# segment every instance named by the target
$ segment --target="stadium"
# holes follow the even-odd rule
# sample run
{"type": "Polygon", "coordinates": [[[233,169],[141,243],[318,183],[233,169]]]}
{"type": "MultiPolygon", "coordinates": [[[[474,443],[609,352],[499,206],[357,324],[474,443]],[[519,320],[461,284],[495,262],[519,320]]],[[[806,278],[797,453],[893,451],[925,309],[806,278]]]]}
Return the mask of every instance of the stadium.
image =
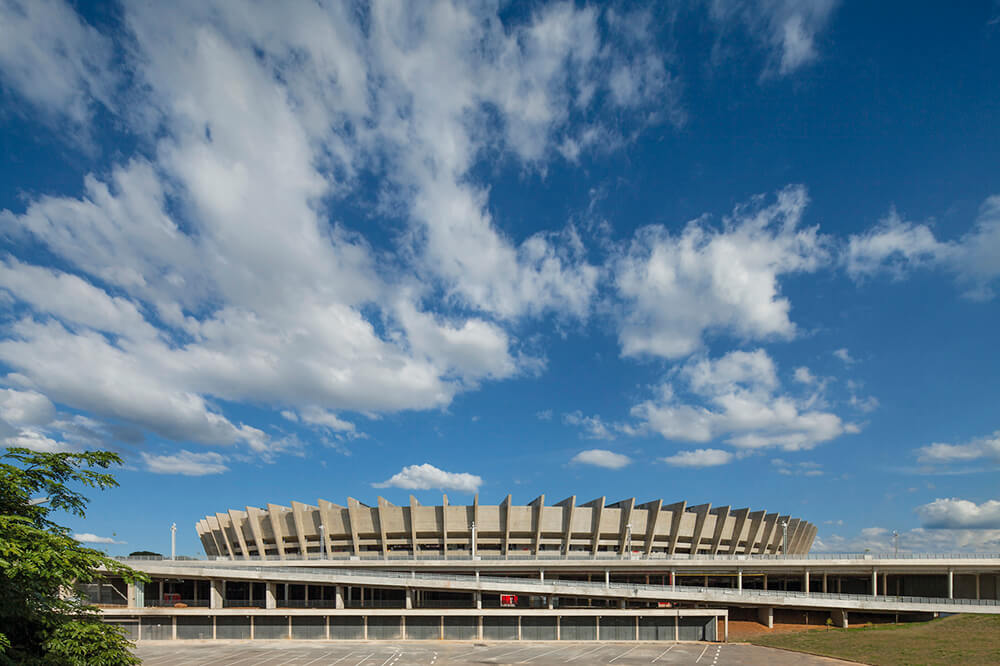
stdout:
{"type": "Polygon", "coordinates": [[[995,555],[827,554],[810,552],[818,530],[812,523],[782,512],[654,500],[637,504],[634,498],[608,503],[604,497],[578,504],[574,496],[548,505],[544,496],[516,505],[509,494],[499,504],[450,504],[446,495],[439,505],[421,505],[413,496],[405,507],[378,498],[371,506],[349,497],[345,506],[326,501],[234,509],[206,516],[195,525],[206,555],[202,558],[122,558],[150,576],[150,582],[133,585],[112,576],[84,590],[110,623],[124,627],[134,640],[234,639],[443,640],[726,641],[731,618],[772,626],[777,618],[810,617],[846,627],[849,618],[923,619],[950,612],[1000,613],[1000,557],[995,555]]]}

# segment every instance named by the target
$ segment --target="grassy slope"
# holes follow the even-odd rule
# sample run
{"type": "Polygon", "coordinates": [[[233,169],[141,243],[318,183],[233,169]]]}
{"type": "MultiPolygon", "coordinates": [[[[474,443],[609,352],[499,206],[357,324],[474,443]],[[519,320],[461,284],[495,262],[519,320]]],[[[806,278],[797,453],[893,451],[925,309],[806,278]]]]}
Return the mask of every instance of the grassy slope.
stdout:
{"type": "Polygon", "coordinates": [[[882,666],[924,664],[960,665],[971,664],[1000,664],[1000,616],[959,615],[923,623],[872,626],[843,630],[837,629],[757,636],[749,639],[754,644],[802,651],[882,666]]]}

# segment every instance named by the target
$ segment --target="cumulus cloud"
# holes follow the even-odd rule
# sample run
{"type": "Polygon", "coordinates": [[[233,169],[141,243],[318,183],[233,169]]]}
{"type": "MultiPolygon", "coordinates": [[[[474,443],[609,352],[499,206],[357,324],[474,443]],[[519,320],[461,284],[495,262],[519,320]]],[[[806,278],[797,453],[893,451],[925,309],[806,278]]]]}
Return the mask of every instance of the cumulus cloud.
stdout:
{"type": "Polygon", "coordinates": [[[779,474],[790,476],[820,476],[824,473],[820,464],[815,462],[807,461],[792,462],[779,458],[771,459],[771,463],[779,474]]]}
{"type": "Polygon", "coordinates": [[[734,454],[727,451],[716,449],[698,449],[692,450],[681,451],[671,456],[661,458],[662,461],[672,466],[701,468],[702,467],[717,466],[727,464],[735,458],[734,454]]]}
{"type": "Polygon", "coordinates": [[[740,29],[745,30],[753,40],[767,50],[767,63],[762,76],[787,75],[817,59],[818,52],[816,43],[819,35],[826,26],[838,4],[838,0],[713,0],[709,6],[709,16],[723,32],[723,39],[730,33],[740,29]]]}
{"type": "Polygon", "coordinates": [[[980,529],[935,529],[919,528],[898,531],[898,537],[893,536],[892,530],[884,527],[867,527],[854,534],[825,533],[818,537],[813,552],[836,553],[859,553],[867,551],[874,553],[893,554],[897,547],[900,554],[918,553],[995,552],[1000,546],[1000,530],[980,529]]]}
{"type": "Polygon", "coordinates": [[[590,465],[611,469],[620,469],[633,462],[628,456],[601,449],[592,449],[579,452],[569,462],[574,463],[590,465]]]}
{"type": "MultiPolygon", "coordinates": [[[[18,307],[0,342],[0,361],[12,370],[8,383],[94,417],[180,442],[242,446],[263,455],[285,446],[270,433],[227,416],[225,404],[244,402],[273,407],[340,437],[361,436],[344,412],[376,413],[443,408],[463,391],[544,368],[545,359],[526,353],[513,333],[521,317],[588,318],[601,274],[571,223],[517,238],[491,205],[490,190],[474,170],[488,152],[539,174],[571,142],[580,151],[613,150],[632,141],[617,130],[624,118],[639,126],[683,122],[674,79],[642,16],[564,3],[544,6],[513,22],[499,16],[495,6],[443,2],[418,8],[379,4],[363,16],[342,5],[228,7],[136,5],[124,6],[122,27],[131,47],[120,54],[65,2],[3,3],[0,67],[3,82],[43,110],[84,124],[97,107],[119,108],[123,93],[115,72],[129,70],[128,112],[119,119],[148,148],[84,178],[79,196],[35,195],[21,211],[0,211],[0,231],[14,242],[41,246],[53,257],[52,266],[5,258],[0,265],[0,290],[18,307]],[[352,218],[358,208],[375,211],[394,231],[363,236],[352,218]]],[[[39,446],[58,445],[45,431],[21,430],[39,446]]]]}
{"type": "Polygon", "coordinates": [[[579,410],[574,412],[563,414],[563,421],[565,424],[577,427],[581,429],[581,436],[587,439],[591,439],[612,440],[616,438],[615,431],[620,429],[617,425],[605,423],[599,416],[585,416],[579,410]]]}
{"type": "Polygon", "coordinates": [[[181,450],[175,454],[163,455],[156,455],[144,452],[141,455],[148,471],[159,474],[179,474],[189,476],[200,476],[223,473],[229,469],[225,464],[226,458],[218,453],[212,452],[195,453],[185,450],[181,450]]]}
{"type": "Polygon", "coordinates": [[[439,489],[444,490],[453,490],[470,493],[475,493],[483,482],[480,476],[467,473],[452,473],[441,470],[428,463],[407,466],[386,481],[372,484],[376,488],[394,487],[406,489],[419,490],[439,489]]]}
{"type": "Polygon", "coordinates": [[[85,131],[97,103],[113,107],[112,94],[117,84],[116,70],[111,65],[114,47],[111,41],[81,19],[69,5],[61,0],[7,0],[0,4],[0,72],[3,84],[14,91],[51,120],[68,120],[76,131],[85,131]]]}
{"type": "Polygon", "coordinates": [[[812,398],[798,399],[781,391],[775,364],[765,351],[759,349],[751,352],[733,351],[715,360],[705,357],[691,359],[679,368],[670,379],[659,387],[657,396],[632,407],[631,414],[640,420],[642,428],[674,441],[708,442],[720,437],[733,446],[744,449],[776,447],[788,450],[808,449],[848,432],[856,432],[857,426],[842,421],[836,414],[811,408],[812,398]],[[674,383],[685,389],[686,399],[675,391],[674,383]]]}
{"type": "Polygon", "coordinates": [[[956,240],[944,241],[937,239],[930,224],[907,221],[894,209],[871,230],[850,236],[843,260],[847,273],[857,280],[882,272],[901,278],[912,270],[922,268],[941,268],[953,274],[966,297],[977,300],[988,300],[994,297],[994,284],[1000,276],[1000,194],[986,199],[981,206],[972,229],[956,240]]]}
{"type": "Polygon", "coordinates": [[[808,201],[805,188],[794,185],[779,192],[774,202],[766,206],[763,196],[741,206],[723,220],[722,228],[712,228],[703,218],[690,222],[678,236],[659,224],[638,230],[629,248],[613,263],[614,283],[625,304],[619,338],[624,356],[648,355],[669,358],[682,358],[702,348],[707,333],[726,333],[746,339],[787,339],[795,336],[796,328],[789,316],[790,302],[780,295],[779,279],[783,275],[817,270],[827,259],[826,244],[815,228],[797,228],[808,201]]]}
{"type": "Polygon", "coordinates": [[[924,527],[931,529],[975,529],[1000,530],[1000,501],[994,500],[989,500],[980,504],[967,500],[955,498],[939,498],[930,503],[917,507],[916,511],[921,520],[924,527]]]}
{"type": "Polygon", "coordinates": [[[980,460],[996,463],[1000,463],[1000,431],[996,431],[990,435],[977,438],[962,444],[934,443],[917,449],[918,462],[932,464],[943,464],[969,462],[980,460]]]}
{"type": "Polygon", "coordinates": [[[73,538],[81,543],[100,544],[125,544],[125,541],[118,541],[111,537],[106,537],[100,536],[90,533],[74,533],[73,538]]]}

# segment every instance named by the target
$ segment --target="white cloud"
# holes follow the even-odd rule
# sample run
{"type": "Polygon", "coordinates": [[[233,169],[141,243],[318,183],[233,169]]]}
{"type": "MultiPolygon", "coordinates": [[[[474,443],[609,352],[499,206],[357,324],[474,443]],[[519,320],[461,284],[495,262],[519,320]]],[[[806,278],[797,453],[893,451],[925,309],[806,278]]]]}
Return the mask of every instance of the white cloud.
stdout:
{"type": "Polygon", "coordinates": [[[734,454],[723,450],[715,449],[698,449],[694,450],[681,451],[671,456],[661,458],[662,461],[672,466],[687,467],[694,467],[698,468],[702,467],[717,466],[727,464],[735,458],[734,454]]]}
{"type": "Polygon", "coordinates": [[[890,554],[894,553],[897,546],[900,554],[922,553],[995,552],[1000,546],[1000,530],[982,529],[933,529],[919,528],[898,531],[898,539],[894,539],[892,531],[883,527],[863,528],[857,535],[844,536],[840,534],[823,534],[822,539],[818,539],[812,551],[831,553],[858,553],[869,551],[873,553],[890,554]]]}
{"type": "MultiPolygon", "coordinates": [[[[230,7],[129,5],[122,10],[129,47],[111,67],[111,45],[63,3],[7,4],[0,60],[5,83],[46,108],[84,124],[97,104],[128,109],[119,120],[150,149],[85,177],[80,197],[32,196],[23,211],[0,211],[0,231],[15,241],[44,246],[60,269],[6,259],[0,266],[0,289],[31,310],[10,323],[0,345],[0,360],[13,371],[9,382],[67,407],[180,442],[239,444],[261,454],[286,446],[259,428],[230,420],[223,404],[244,402],[273,407],[346,437],[357,430],[342,414],[444,408],[463,390],[543,369],[545,360],[525,353],[512,333],[518,318],[553,314],[559,319],[588,317],[601,273],[571,224],[517,238],[491,207],[489,188],[473,173],[487,152],[518,161],[527,171],[540,173],[568,140],[580,150],[608,150],[632,141],[616,130],[625,116],[640,125],[682,121],[673,78],[642,17],[564,3],[541,8],[522,20],[504,23],[493,6],[443,2],[418,8],[379,4],[363,17],[344,5],[230,7]],[[361,237],[349,220],[356,208],[376,210],[396,232],[361,237]],[[135,82],[122,106],[116,72],[124,69],[135,82]]],[[[33,434],[41,447],[55,443],[40,431],[33,434]]]]}
{"type": "Polygon", "coordinates": [[[628,456],[601,449],[592,449],[579,452],[571,459],[570,463],[575,463],[591,465],[611,469],[620,469],[630,464],[632,461],[628,456]]]}
{"type": "Polygon", "coordinates": [[[408,465],[385,482],[371,484],[375,488],[393,487],[417,490],[427,490],[432,489],[453,490],[470,493],[475,493],[483,482],[481,477],[467,473],[455,473],[447,472],[427,463],[420,465],[408,465]]]}
{"type": "Polygon", "coordinates": [[[846,364],[850,365],[855,363],[856,361],[850,354],[848,348],[838,348],[833,353],[834,356],[846,364]]]}
{"type": "Polygon", "coordinates": [[[34,391],[20,391],[12,389],[0,389],[0,419],[14,427],[29,426],[41,426],[50,423],[55,417],[55,409],[53,404],[46,396],[34,391]]]}
{"type": "Polygon", "coordinates": [[[547,409],[536,412],[536,417],[540,420],[544,421],[548,421],[552,420],[554,414],[552,409],[547,409]]]}
{"type": "Polygon", "coordinates": [[[175,454],[167,455],[155,455],[144,452],[141,455],[148,471],[159,474],[179,474],[189,476],[199,476],[223,473],[229,469],[225,464],[226,458],[215,452],[194,453],[186,450],[182,450],[175,454]]]}
{"type": "Polygon", "coordinates": [[[716,360],[702,357],[690,360],[673,373],[678,383],[693,400],[687,401],[678,396],[671,380],[660,385],[657,397],[634,406],[630,413],[640,420],[643,428],[675,441],[708,442],[722,436],[733,447],[748,449],[772,446],[788,450],[808,449],[848,432],[856,432],[856,426],[844,423],[837,415],[812,408],[813,398],[800,400],[781,392],[773,360],[761,349],[750,352],[733,351],[716,360]]]}
{"type": "Polygon", "coordinates": [[[812,385],[816,383],[817,379],[807,367],[797,367],[794,372],[794,379],[798,382],[807,385],[812,385]]]}
{"type": "Polygon", "coordinates": [[[118,541],[113,538],[100,536],[90,533],[74,533],[73,538],[78,541],[83,543],[100,544],[125,544],[125,541],[118,541]]]}
{"type": "Polygon", "coordinates": [[[955,241],[941,241],[936,238],[930,225],[905,221],[894,209],[873,230],[850,236],[843,260],[848,274],[856,280],[881,272],[887,272],[899,279],[912,269],[938,267],[954,274],[966,297],[976,300],[988,300],[994,297],[993,285],[1000,276],[1000,194],[986,198],[981,206],[973,228],[955,241]]]}
{"type": "Polygon", "coordinates": [[[791,476],[808,476],[812,477],[824,475],[821,464],[809,461],[790,462],[780,458],[771,459],[771,463],[776,469],[779,474],[791,476]]]}
{"type": "Polygon", "coordinates": [[[599,416],[585,416],[579,411],[563,414],[563,421],[565,424],[581,428],[582,431],[581,436],[587,439],[591,439],[612,440],[616,438],[615,430],[618,430],[617,426],[605,423],[599,416]]]}
{"type": "Polygon", "coordinates": [[[60,0],[8,0],[0,5],[0,83],[14,90],[49,119],[68,119],[76,131],[84,131],[97,103],[113,106],[111,97],[117,82],[116,68],[112,66],[113,44],[79,17],[70,5],[60,0]]]}
{"type": "Polygon", "coordinates": [[[614,282],[625,304],[619,336],[624,356],[649,355],[675,359],[686,356],[703,347],[705,335],[724,332],[746,339],[793,338],[797,330],[789,317],[790,301],[780,296],[779,277],[785,274],[814,271],[826,261],[825,242],[814,229],[797,229],[808,200],[803,187],[789,187],[778,193],[776,202],[766,206],[760,196],[724,219],[722,229],[711,228],[703,219],[690,222],[679,236],[672,235],[665,226],[651,226],[639,230],[627,251],[614,262],[614,282]]]}
{"type": "Polygon", "coordinates": [[[923,463],[934,464],[943,464],[967,462],[978,460],[1000,463],[1000,431],[996,431],[990,435],[974,439],[966,443],[960,444],[936,443],[917,449],[918,460],[923,463]]]}
{"type": "Polygon", "coordinates": [[[930,503],[920,506],[915,509],[925,528],[934,529],[975,529],[1000,530],[1000,501],[994,500],[989,500],[980,504],[967,500],[955,498],[939,498],[930,503]]]}
{"type": "Polygon", "coordinates": [[[725,33],[733,31],[738,26],[744,28],[752,38],[769,51],[768,60],[763,76],[786,75],[815,60],[818,56],[816,45],[818,35],[826,26],[834,10],[838,4],[838,0],[712,0],[708,14],[725,33]]]}

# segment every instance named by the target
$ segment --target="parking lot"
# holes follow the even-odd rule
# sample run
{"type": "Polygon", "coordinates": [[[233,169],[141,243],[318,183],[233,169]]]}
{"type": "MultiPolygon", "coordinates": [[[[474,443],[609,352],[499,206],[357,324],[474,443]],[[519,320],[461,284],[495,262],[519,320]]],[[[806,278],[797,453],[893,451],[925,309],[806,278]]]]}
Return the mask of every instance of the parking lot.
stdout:
{"type": "Polygon", "coordinates": [[[777,666],[843,664],[848,662],[740,644],[690,643],[573,643],[519,642],[515,643],[403,642],[298,642],[290,641],[222,643],[218,642],[171,642],[141,644],[137,651],[145,666],[328,666],[407,666],[412,665],[441,666],[451,664],[532,664],[538,666],[572,664],[576,665],[603,664],[627,665],[644,664],[724,666],[742,664],[754,666],[777,666]]]}

